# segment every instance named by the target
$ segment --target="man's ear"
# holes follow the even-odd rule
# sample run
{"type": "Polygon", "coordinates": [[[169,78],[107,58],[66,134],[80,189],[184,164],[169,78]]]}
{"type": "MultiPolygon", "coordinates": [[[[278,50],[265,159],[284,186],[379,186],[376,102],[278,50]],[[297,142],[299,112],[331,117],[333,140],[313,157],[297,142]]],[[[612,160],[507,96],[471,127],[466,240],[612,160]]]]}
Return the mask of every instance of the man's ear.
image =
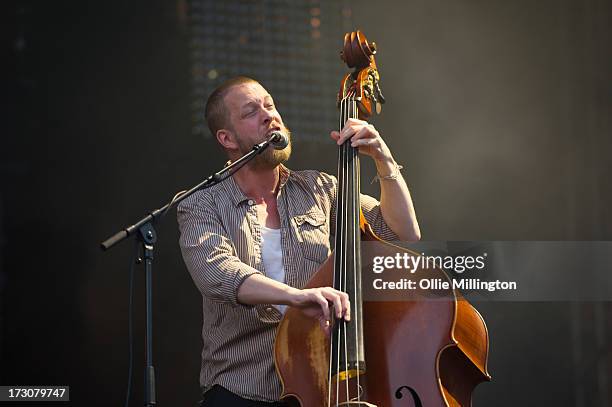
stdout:
{"type": "Polygon", "coordinates": [[[221,129],[216,132],[216,137],[220,145],[225,149],[230,150],[234,150],[238,149],[238,144],[234,133],[227,129],[221,129]]]}

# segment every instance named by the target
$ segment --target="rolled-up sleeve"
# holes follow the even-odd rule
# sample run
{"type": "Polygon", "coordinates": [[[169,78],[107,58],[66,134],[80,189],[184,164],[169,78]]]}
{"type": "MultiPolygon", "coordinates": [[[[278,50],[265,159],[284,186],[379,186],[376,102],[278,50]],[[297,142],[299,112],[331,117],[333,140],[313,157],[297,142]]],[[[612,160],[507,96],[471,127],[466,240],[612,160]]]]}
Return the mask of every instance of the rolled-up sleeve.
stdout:
{"type": "Polygon", "coordinates": [[[400,239],[395,232],[388,226],[384,219],[380,206],[380,202],[376,199],[368,195],[361,194],[360,198],[361,206],[364,216],[374,232],[380,239],[387,241],[396,241],[400,239]]]}
{"type": "MultiPolygon", "coordinates": [[[[376,199],[368,195],[360,194],[360,200],[361,208],[368,223],[376,235],[382,239],[388,241],[395,241],[400,239],[397,235],[387,224],[384,219],[380,206],[380,202],[376,199]]],[[[317,187],[322,189],[327,195],[331,203],[331,226],[330,231],[333,235],[335,229],[337,186],[337,181],[336,177],[325,173],[320,173],[320,177],[317,183],[317,187]]]]}
{"type": "Polygon", "coordinates": [[[204,192],[198,192],[181,203],[177,209],[177,216],[180,232],[180,246],[184,261],[193,280],[202,295],[216,302],[228,303],[234,306],[245,306],[237,301],[237,293],[240,286],[248,276],[263,273],[243,262],[237,257],[235,248],[217,213],[212,209],[214,204],[210,195],[204,192]]]}

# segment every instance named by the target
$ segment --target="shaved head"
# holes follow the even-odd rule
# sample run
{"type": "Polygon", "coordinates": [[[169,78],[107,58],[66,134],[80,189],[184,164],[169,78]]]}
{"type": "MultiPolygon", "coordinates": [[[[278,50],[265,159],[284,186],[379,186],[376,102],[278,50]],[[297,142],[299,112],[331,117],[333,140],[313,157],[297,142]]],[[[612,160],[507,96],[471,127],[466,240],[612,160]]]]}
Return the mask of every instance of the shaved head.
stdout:
{"type": "Polygon", "coordinates": [[[231,127],[229,116],[229,111],[225,105],[224,98],[231,89],[236,86],[247,83],[259,83],[255,80],[245,76],[239,76],[230,79],[224,82],[215,89],[208,98],[205,109],[205,116],[209,129],[213,136],[215,136],[218,130],[231,127]]]}

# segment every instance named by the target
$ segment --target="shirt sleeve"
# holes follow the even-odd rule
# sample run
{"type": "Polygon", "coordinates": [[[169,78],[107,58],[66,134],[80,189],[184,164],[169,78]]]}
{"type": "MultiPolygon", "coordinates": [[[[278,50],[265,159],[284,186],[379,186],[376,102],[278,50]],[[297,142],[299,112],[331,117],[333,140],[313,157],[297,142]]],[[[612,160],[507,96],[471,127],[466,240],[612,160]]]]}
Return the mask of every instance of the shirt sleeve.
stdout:
{"type": "Polygon", "coordinates": [[[388,241],[396,241],[400,239],[395,232],[389,227],[385,221],[380,208],[380,202],[376,199],[368,195],[362,194],[361,193],[360,198],[361,207],[368,224],[371,226],[375,234],[383,240],[388,241]]]}
{"type": "MultiPolygon", "coordinates": [[[[386,223],[380,208],[380,203],[377,199],[365,194],[360,194],[360,200],[361,208],[368,223],[376,235],[382,239],[388,241],[396,241],[400,239],[397,235],[386,223]]],[[[336,220],[337,180],[335,176],[324,173],[320,173],[319,185],[328,196],[331,202],[330,225],[330,232],[333,236],[335,230],[336,220]]]]}
{"type": "Polygon", "coordinates": [[[237,293],[240,286],[248,276],[263,273],[243,262],[237,257],[235,248],[214,208],[211,195],[203,192],[199,192],[188,198],[177,207],[177,216],[180,232],[179,242],[184,261],[193,280],[202,295],[214,301],[228,303],[235,307],[242,304],[238,302],[237,293]]]}

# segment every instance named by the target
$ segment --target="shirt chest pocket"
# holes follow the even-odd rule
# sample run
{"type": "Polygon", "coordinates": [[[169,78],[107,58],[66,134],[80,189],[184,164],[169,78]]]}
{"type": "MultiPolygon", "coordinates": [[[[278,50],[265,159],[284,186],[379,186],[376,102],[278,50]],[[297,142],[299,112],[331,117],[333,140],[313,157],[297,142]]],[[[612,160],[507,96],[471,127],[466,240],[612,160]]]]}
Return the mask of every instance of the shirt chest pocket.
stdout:
{"type": "Polygon", "coordinates": [[[325,214],[319,211],[311,211],[305,214],[294,216],[293,221],[296,228],[296,235],[300,245],[304,258],[320,263],[324,262],[330,254],[329,237],[329,233],[327,221],[325,214]]]}

